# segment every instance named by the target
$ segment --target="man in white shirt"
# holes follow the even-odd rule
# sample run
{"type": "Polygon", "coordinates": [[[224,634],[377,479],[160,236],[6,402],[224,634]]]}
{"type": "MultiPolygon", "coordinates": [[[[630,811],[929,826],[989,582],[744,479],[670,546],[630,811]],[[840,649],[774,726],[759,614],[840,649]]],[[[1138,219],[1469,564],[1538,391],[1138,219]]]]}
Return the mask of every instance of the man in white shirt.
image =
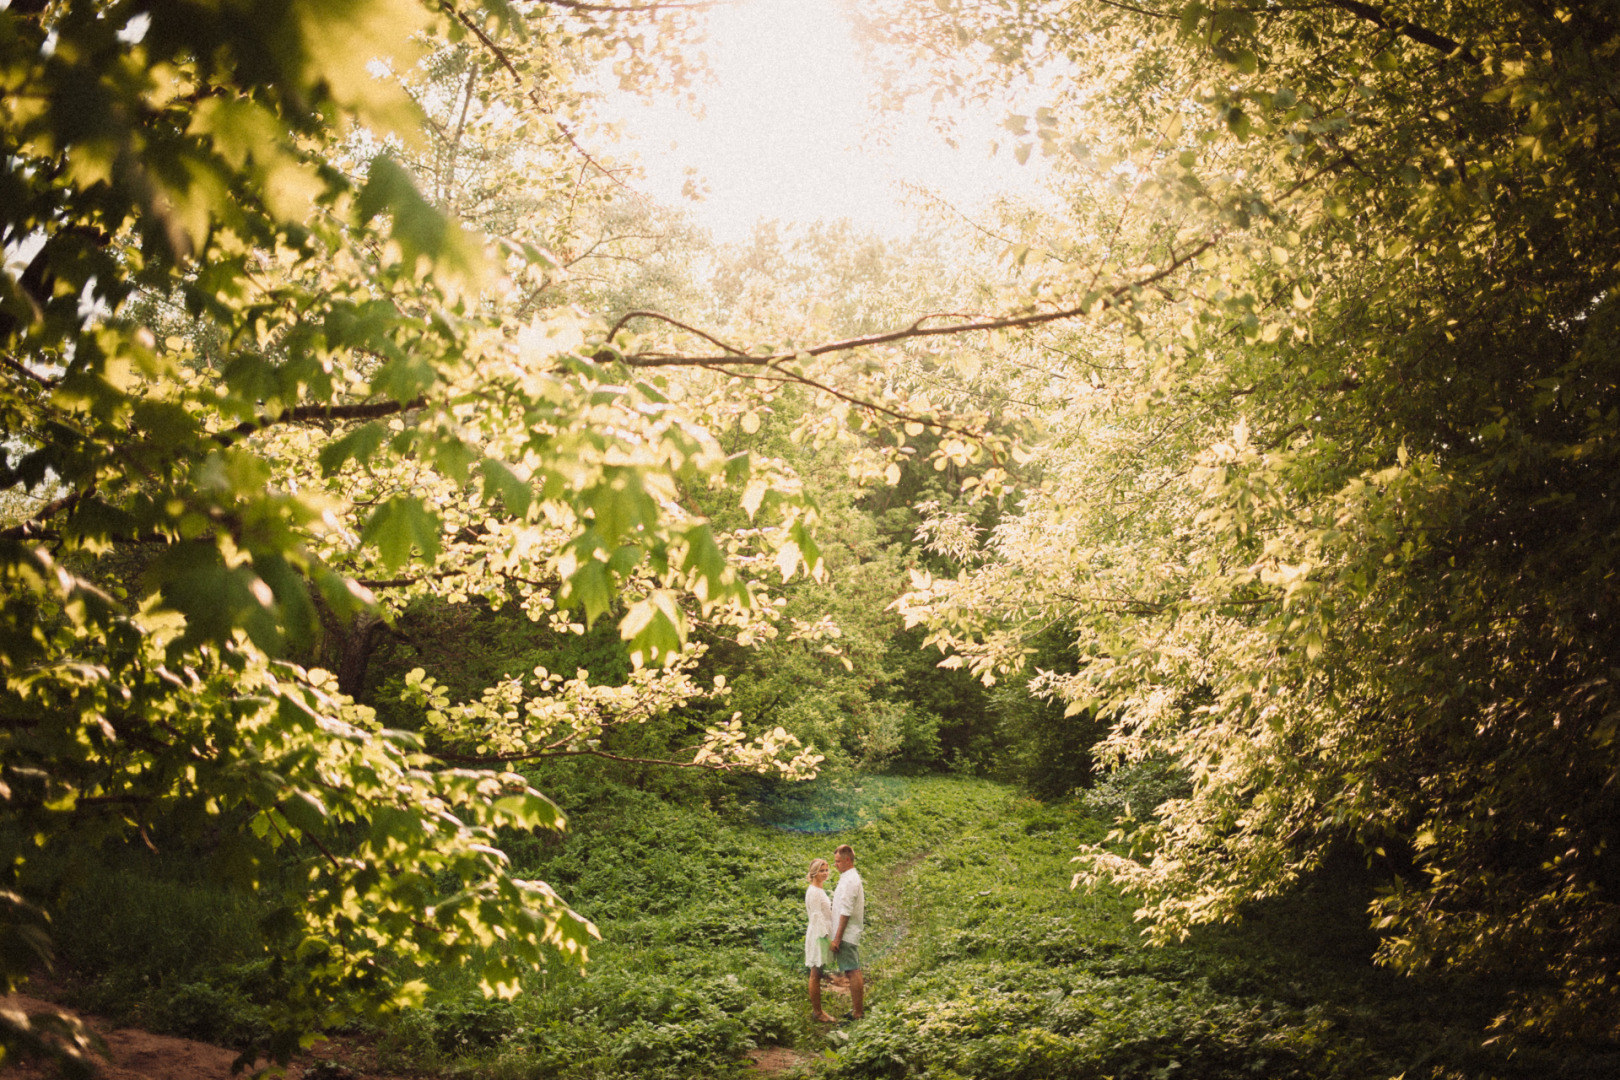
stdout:
{"type": "Polygon", "coordinates": [[[830,944],[834,955],[834,967],[848,976],[852,1008],[851,1017],[861,1019],[864,1012],[864,983],[858,951],[858,944],[864,923],[864,886],[855,865],[853,850],[848,844],[836,848],[834,863],[840,875],[833,899],[834,931],[830,944]]]}

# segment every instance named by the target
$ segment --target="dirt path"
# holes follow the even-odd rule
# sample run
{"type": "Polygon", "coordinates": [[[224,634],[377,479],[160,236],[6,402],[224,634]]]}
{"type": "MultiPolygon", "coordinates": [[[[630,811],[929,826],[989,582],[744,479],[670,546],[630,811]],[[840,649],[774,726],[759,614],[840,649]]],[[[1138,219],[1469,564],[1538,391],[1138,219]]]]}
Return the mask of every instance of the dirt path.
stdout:
{"type": "MultiPolygon", "coordinates": [[[[0,996],[0,1008],[31,1013],[56,1009],[79,1017],[101,1041],[105,1052],[99,1076],[104,1080],[233,1080],[231,1066],[238,1054],[234,1051],[198,1041],[154,1034],[134,1028],[119,1028],[106,1020],[22,995],[0,996]]],[[[370,1048],[351,1040],[323,1041],[294,1060],[285,1073],[288,1080],[346,1080],[397,1080],[369,1070],[370,1048]],[[318,1068],[327,1061],[337,1065],[318,1068]]],[[[0,1064],[0,1080],[56,1080],[56,1068],[50,1061],[0,1064]]]]}
{"type": "Polygon", "coordinates": [[[747,1053],[751,1061],[751,1071],[761,1076],[774,1077],[786,1074],[808,1071],[808,1066],[815,1060],[816,1055],[807,1051],[777,1046],[760,1048],[747,1053]]]}

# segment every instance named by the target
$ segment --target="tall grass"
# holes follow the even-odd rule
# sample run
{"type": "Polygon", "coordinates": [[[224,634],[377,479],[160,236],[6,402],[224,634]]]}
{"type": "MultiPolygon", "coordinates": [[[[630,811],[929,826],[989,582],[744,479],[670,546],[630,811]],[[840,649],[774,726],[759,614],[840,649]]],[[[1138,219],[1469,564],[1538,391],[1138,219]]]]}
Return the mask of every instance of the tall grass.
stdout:
{"type": "Polygon", "coordinates": [[[138,972],[149,981],[185,979],[218,967],[248,961],[263,952],[258,929],[259,907],[251,898],[215,885],[170,881],[139,870],[91,868],[73,887],[55,915],[54,936],[61,962],[81,974],[96,975],[112,972],[138,972]]]}

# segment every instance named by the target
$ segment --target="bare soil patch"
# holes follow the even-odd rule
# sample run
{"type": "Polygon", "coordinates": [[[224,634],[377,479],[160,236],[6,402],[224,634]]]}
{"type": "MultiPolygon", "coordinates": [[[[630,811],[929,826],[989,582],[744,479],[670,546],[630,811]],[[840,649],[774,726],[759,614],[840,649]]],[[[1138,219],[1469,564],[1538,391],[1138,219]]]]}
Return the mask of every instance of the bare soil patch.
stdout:
{"type": "MultiPolygon", "coordinates": [[[[101,1041],[103,1049],[100,1076],[105,1080],[232,1080],[231,1066],[238,1056],[236,1051],[198,1041],[154,1034],[136,1028],[118,1027],[107,1020],[23,995],[0,996],[0,1007],[32,1013],[51,1009],[78,1016],[101,1041]]],[[[319,1063],[334,1062],[355,1080],[399,1080],[393,1075],[374,1072],[372,1048],[357,1040],[338,1039],[322,1041],[296,1058],[284,1073],[288,1080],[300,1080],[319,1063]]],[[[55,1080],[56,1066],[47,1060],[0,1064],[0,1080],[55,1080]]],[[[324,1070],[328,1076],[341,1077],[343,1072],[324,1070]]]]}
{"type": "Polygon", "coordinates": [[[811,1053],[784,1047],[765,1047],[747,1052],[752,1062],[752,1071],[764,1076],[777,1076],[789,1073],[804,1071],[815,1056],[811,1053]]]}

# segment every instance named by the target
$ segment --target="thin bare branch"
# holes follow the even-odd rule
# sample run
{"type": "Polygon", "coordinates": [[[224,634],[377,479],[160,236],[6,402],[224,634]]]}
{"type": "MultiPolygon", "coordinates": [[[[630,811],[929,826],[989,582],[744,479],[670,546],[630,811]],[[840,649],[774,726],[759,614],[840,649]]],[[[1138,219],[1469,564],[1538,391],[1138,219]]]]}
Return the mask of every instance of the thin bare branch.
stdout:
{"type": "Polygon", "coordinates": [[[1078,317],[1098,306],[1111,306],[1127,295],[1169,277],[1218,243],[1222,236],[1218,234],[1183,253],[1152,274],[1121,284],[1074,307],[958,323],[935,327],[921,325],[923,318],[905,328],[833,341],[788,353],[775,353],[763,355],[689,356],[670,354],[637,354],[624,358],[633,366],[653,367],[734,364],[762,367],[775,366],[801,355],[817,356],[925,338],[1012,329],[1023,329],[1078,317]]]}
{"type": "Polygon", "coordinates": [[[668,759],[646,758],[618,755],[597,749],[550,749],[495,755],[463,755],[446,752],[429,753],[429,757],[458,764],[480,764],[487,765],[544,759],[557,757],[592,756],[624,763],[662,766],[678,768],[692,768],[722,772],[729,771],[739,764],[735,762],[685,762],[668,759]]]}
{"type": "MultiPolygon", "coordinates": [[[[601,164],[581,145],[567,125],[548,108],[536,87],[527,87],[527,95],[537,110],[549,117],[566,140],[589,164],[614,183],[632,193],[638,200],[642,197],[622,181],[617,172],[601,164]]],[[[448,0],[441,0],[441,10],[455,18],[474,35],[485,48],[521,87],[526,86],[522,74],[503,48],[496,42],[474,21],[448,0]]]]}
{"type": "Polygon", "coordinates": [[[648,310],[636,310],[625,313],[612,327],[605,340],[610,344],[616,335],[630,320],[638,317],[656,319],[693,334],[738,357],[746,357],[747,354],[707,333],[664,314],[648,310]]]}

